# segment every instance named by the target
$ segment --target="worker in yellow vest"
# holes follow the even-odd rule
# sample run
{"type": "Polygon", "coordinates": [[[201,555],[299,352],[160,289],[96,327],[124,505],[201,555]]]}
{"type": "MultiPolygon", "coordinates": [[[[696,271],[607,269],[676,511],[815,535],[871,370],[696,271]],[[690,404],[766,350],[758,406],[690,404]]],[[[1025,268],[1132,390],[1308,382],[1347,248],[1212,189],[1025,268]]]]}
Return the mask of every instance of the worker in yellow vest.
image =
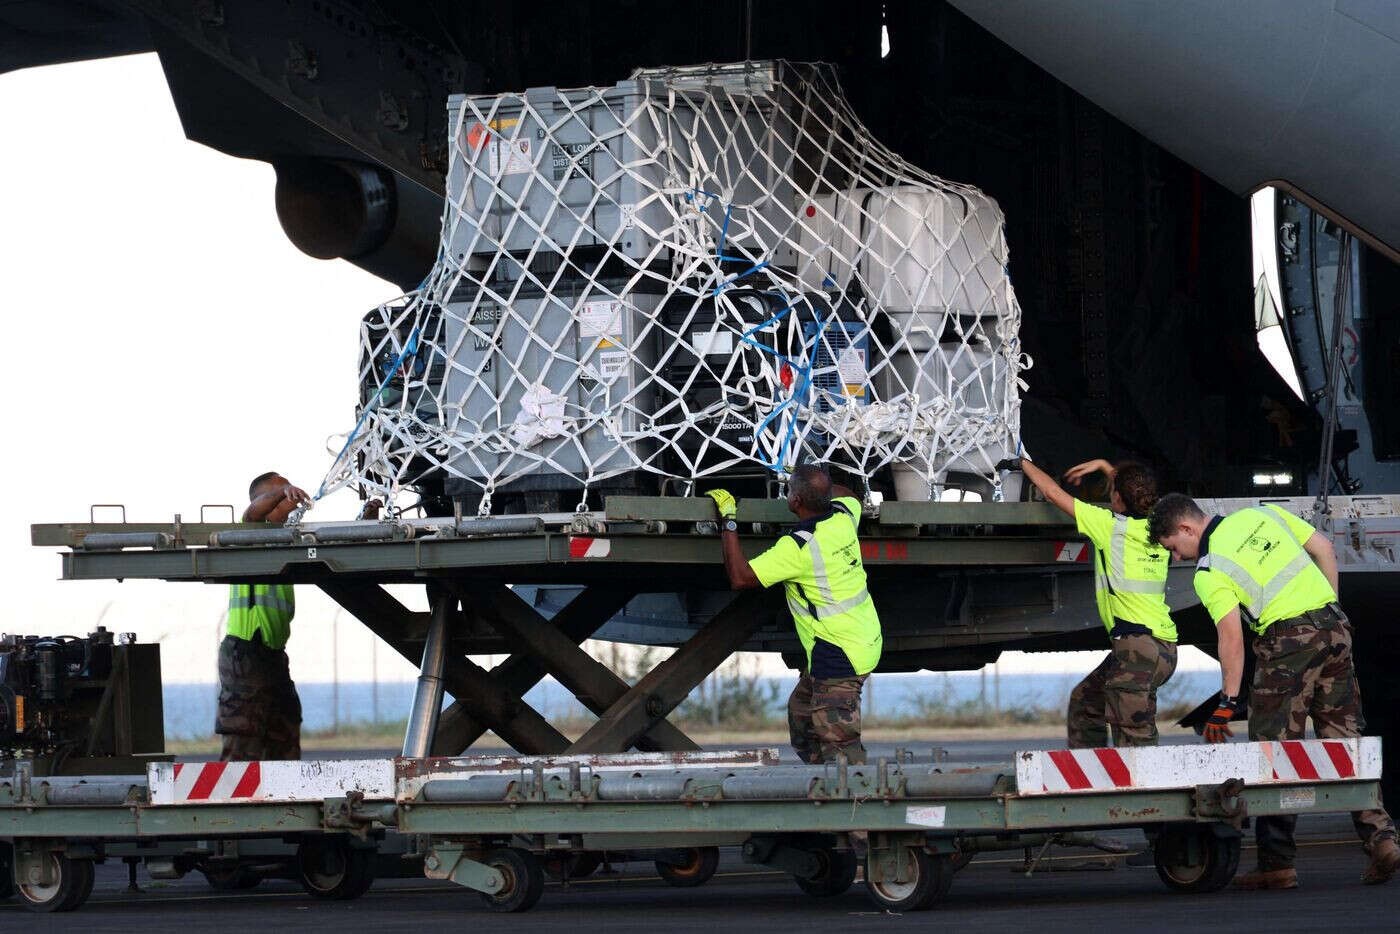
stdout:
{"type": "Polygon", "coordinates": [[[1157,745],[1157,692],[1175,671],[1177,661],[1177,631],[1165,600],[1168,561],[1165,550],[1147,540],[1147,516],[1157,499],[1156,479],[1148,467],[1131,461],[1113,465],[1102,458],[1080,464],[1066,473],[1066,479],[1076,485],[1096,471],[1108,477],[1110,510],[1073,497],[1028,458],[1017,458],[999,463],[999,469],[1018,469],[1059,509],[1075,520],[1077,528],[1091,543],[1098,613],[1110,639],[1111,653],[1071,691],[1067,713],[1067,738],[1070,748],[1107,747],[1110,728],[1115,747],[1157,745]]]}
{"type": "MultiPolygon", "coordinates": [[[[226,635],[219,647],[218,668],[220,687],[215,731],[222,736],[222,760],[294,760],[300,758],[301,705],[289,671],[286,647],[295,610],[294,592],[291,584],[247,584],[230,585],[226,635]]],[[[249,488],[250,502],[242,517],[244,522],[282,523],[295,508],[310,501],[307,494],[274,471],[255,477],[249,488]]]]}
{"type": "MultiPolygon", "coordinates": [[[[1194,589],[1216,626],[1223,687],[1203,734],[1207,742],[1225,742],[1232,734],[1229,724],[1240,711],[1244,656],[1243,624],[1247,622],[1255,634],[1253,644],[1256,666],[1248,704],[1249,739],[1269,741],[1303,739],[1309,717],[1319,738],[1356,737],[1365,729],[1360,690],[1353,663],[1351,626],[1338,601],[1338,571],[1333,543],[1304,520],[1273,504],[1245,508],[1224,517],[1208,517],[1191,498],[1174,493],[1160,499],[1150,519],[1150,535],[1180,560],[1195,560],[1194,589]]],[[[1255,817],[1258,870],[1234,880],[1239,889],[1289,889],[1297,886],[1293,816],[1255,817]]],[[[1389,880],[1400,868],[1395,826],[1384,809],[1378,808],[1352,813],[1354,826],[1370,859],[1361,882],[1374,885],[1389,880]]]]}
{"type": "Polygon", "coordinates": [[[863,685],[880,660],[883,635],[874,602],[868,591],[857,533],[862,503],[849,488],[833,484],[825,467],[809,464],[796,467],[789,478],[787,504],[799,522],[770,548],[750,561],[744,555],[738,536],[736,499],[724,489],[708,491],[720,514],[723,561],[733,590],[756,589],[782,583],[807,664],[788,702],[790,738],[799,758],[808,763],[830,762],[843,753],[851,763],[865,763],[866,752],[861,742],[861,694],[863,685]]]}

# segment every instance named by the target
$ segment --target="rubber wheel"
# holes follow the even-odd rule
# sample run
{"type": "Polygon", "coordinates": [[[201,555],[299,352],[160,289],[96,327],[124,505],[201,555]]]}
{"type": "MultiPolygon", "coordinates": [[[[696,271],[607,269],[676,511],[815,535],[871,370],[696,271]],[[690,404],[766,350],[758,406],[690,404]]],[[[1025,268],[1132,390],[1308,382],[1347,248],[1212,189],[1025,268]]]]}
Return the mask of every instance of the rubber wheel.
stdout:
{"type": "Polygon", "coordinates": [[[216,891],[231,891],[248,890],[254,888],[263,881],[263,877],[257,873],[244,867],[235,867],[227,869],[211,870],[201,870],[209,886],[216,891]]]}
{"type": "Polygon", "coordinates": [[[544,876],[539,862],[530,851],[514,847],[501,847],[488,852],[481,862],[500,871],[505,878],[505,887],[498,893],[479,893],[491,910],[501,912],[523,912],[534,906],[542,895],[544,886],[544,876]]]}
{"type": "Polygon", "coordinates": [[[331,838],[305,840],[298,846],[296,863],[298,879],[306,892],[316,897],[332,900],[350,900],[363,895],[373,884],[375,854],[373,850],[351,847],[345,839],[331,838]]]}
{"type": "Polygon", "coordinates": [[[1221,837],[1206,829],[1187,830],[1165,831],[1158,836],[1154,844],[1154,863],[1160,879],[1173,892],[1188,894],[1201,894],[1219,891],[1229,884],[1238,869],[1241,850],[1240,836],[1221,837]],[[1193,836],[1197,842],[1198,862],[1194,864],[1187,862],[1193,836]]]}
{"type": "Polygon", "coordinates": [[[676,865],[660,861],[654,863],[660,877],[670,885],[684,888],[697,887],[706,883],[715,875],[719,864],[719,851],[717,847],[699,847],[686,850],[691,860],[684,865],[676,865]]]}
{"type": "Polygon", "coordinates": [[[82,905],[91,894],[95,877],[94,865],[91,859],[70,859],[54,852],[50,857],[55,881],[50,885],[32,885],[25,883],[16,883],[15,889],[21,904],[29,910],[41,913],[72,911],[82,905]]]}
{"type": "Polygon", "coordinates": [[[850,851],[840,851],[827,848],[822,848],[810,851],[822,862],[822,868],[818,875],[812,878],[793,877],[796,884],[806,894],[816,897],[834,897],[847,891],[854,883],[858,862],[854,853],[850,851]]]}
{"type": "Polygon", "coordinates": [[[595,851],[579,851],[548,858],[543,863],[544,872],[553,879],[561,881],[583,879],[593,874],[602,863],[602,854],[595,851]]]}
{"type": "Polygon", "coordinates": [[[870,877],[870,866],[866,866],[866,881],[867,893],[875,904],[886,910],[899,912],[928,910],[949,890],[954,871],[951,858],[947,856],[932,856],[920,849],[908,849],[910,879],[904,882],[888,881],[873,882],[870,877]]]}

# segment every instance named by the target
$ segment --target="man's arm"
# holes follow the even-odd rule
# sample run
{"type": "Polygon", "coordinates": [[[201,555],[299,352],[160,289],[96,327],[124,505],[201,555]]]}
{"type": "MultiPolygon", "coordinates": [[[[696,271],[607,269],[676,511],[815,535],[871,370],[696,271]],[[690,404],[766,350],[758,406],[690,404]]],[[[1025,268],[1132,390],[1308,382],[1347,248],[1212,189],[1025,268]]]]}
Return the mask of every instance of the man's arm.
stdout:
{"type": "Polygon", "coordinates": [[[1075,499],[1055,482],[1052,478],[1028,459],[1021,458],[1021,469],[1025,475],[1045,496],[1048,501],[1072,518],[1075,518],[1075,499]]]}
{"type": "Polygon", "coordinates": [[[721,531],[721,540],[723,560],[732,590],[760,589],[762,585],[743,553],[737,532],[721,531]]]}
{"type": "Polygon", "coordinates": [[[1109,461],[1099,458],[1078,464],[1066,471],[1065,480],[1077,486],[1083,479],[1096,472],[1102,472],[1110,479],[1115,478],[1116,470],[1109,461]]]}
{"type": "Polygon", "coordinates": [[[1333,590],[1334,594],[1340,596],[1338,574],[1338,567],[1334,548],[1330,540],[1321,533],[1314,531],[1304,544],[1304,548],[1327,579],[1333,590]]]}
{"type": "Polygon", "coordinates": [[[1222,675],[1222,690],[1227,697],[1239,697],[1241,689],[1244,664],[1244,644],[1239,609],[1237,605],[1217,623],[1218,652],[1222,675]]]}
{"type": "Polygon", "coordinates": [[[274,523],[282,523],[299,504],[310,501],[307,493],[291,484],[287,484],[280,489],[261,494],[250,503],[243,515],[243,522],[255,522],[264,521],[274,523]]]}

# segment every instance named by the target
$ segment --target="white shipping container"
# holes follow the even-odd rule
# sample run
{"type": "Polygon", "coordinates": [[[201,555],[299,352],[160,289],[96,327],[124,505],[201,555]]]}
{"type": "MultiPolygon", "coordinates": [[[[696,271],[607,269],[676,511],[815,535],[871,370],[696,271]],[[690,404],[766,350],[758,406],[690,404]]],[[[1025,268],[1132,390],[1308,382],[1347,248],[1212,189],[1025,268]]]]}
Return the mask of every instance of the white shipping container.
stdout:
{"type": "Polygon", "coordinates": [[[1001,211],[993,200],[980,193],[907,186],[830,193],[798,202],[798,274],[804,290],[845,289],[856,277],[865,295],[888,312],[943,311],[982,317],[999,317],[1011,314],[1006,268],[1007,254],[1001,211]]]}

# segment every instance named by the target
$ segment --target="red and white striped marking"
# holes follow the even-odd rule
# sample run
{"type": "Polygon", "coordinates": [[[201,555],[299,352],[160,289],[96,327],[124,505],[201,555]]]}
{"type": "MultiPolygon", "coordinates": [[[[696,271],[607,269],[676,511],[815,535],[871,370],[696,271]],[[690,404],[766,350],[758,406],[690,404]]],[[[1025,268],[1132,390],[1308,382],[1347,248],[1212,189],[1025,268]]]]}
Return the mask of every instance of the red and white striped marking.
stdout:
{"type": "Polygon", "coordinates": [[[1077,542],[1056,542],[1056,562],[1089,563],[1089,549],[1087,543],[1081,541],[1077,542]]]}
{"type": "Polygon", "coordinates": [[[228,762],[190,762],[156,763],[148,766],[148,779],[152,803],[158,805],[180,805],[258,802],[318,802],[330,797],[342,797],[352,791],[362,792],[369,799],[389,799],[393,797],[394,773],[392,760],[310,760],[304,761],[228,762]]]}
{"type": "Polygon", "coordinates": [[[1018,795],[1029,796],[1073,792],[1100,792],[1124,789],[1160,789],[1187,788],[1239,778],[1251,785],[1326,781],[1377,780],[1381,774],[1381,744],[1378,737],[1361,738],[1106,749],[1047,750],[1016,753],[1018,795]]]}
{"type": "Polygon", "coordinates": [[[1051,768],[1045,770],[1042,791],[1070,791],[1109,790],[1132,787],[1133,783],[1131,774],[1118,749],[1100,749],[1054,750],[1046,752],[1051,768]]]}
{"type": "Polygon", "coordinates": [[[178,800],[193,802],[206,802],[212,799],[221,800],[255,799],[261,784],[261,762],[211,762],[207,763],[173,763],[174,794],[178,800]]]}
{"type": "Polygon", "coordinates": [[[1316,740],[1312,741],[1287,741],[1264,743],[1264,754],[1272,762],[1272,776],[1281,781],[1321,781],[1351,779],[1356,777],[1358,766],[1357,757],[1353,755],[1345,740],[1316,740]]]}
{"type": "Polygon", "coordinates": [[[610,556],[611,543],[609,538],[604,538],[584,536],[570,536],[569,541],[570,557],[574,559],[589,558],[604,558],[610,556]]]}

